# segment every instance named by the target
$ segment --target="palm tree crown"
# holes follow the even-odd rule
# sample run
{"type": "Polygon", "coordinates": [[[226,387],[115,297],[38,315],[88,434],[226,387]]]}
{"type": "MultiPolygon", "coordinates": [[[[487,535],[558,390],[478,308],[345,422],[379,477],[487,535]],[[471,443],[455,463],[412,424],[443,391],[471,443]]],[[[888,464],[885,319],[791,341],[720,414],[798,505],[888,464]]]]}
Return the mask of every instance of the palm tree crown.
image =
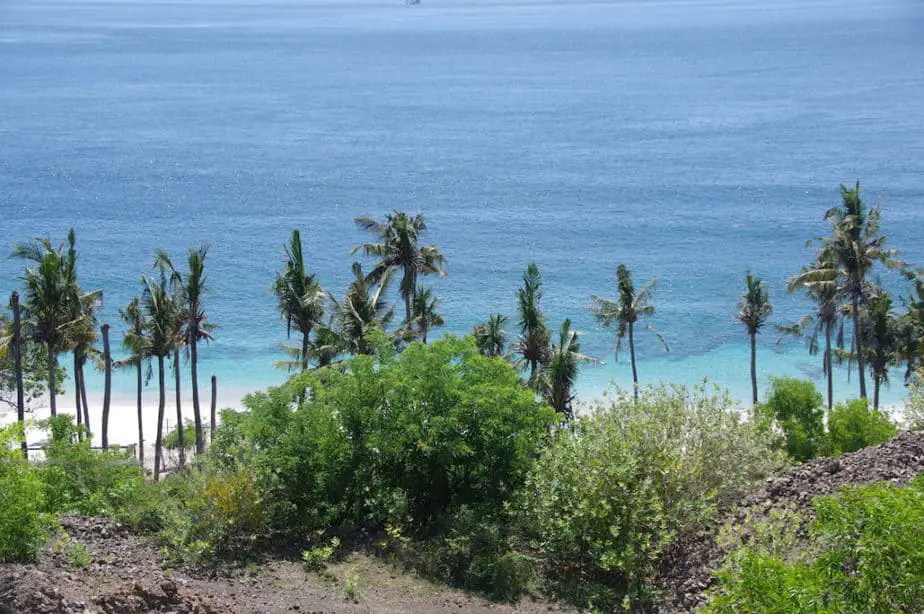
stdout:
{"type": "Polygon", "coordinates": [[[499,314],[489,316],[488,322],[476,325],[473,329],[476,344],[481,354],[490,357],[504,357],[506,353],[507,334],[504,327],[508,319],[506,315],[499,314]]]}
{"type": "Polygon", "coordinates": [[[324,315],[324,307],[325,295],[315,275],[307,273],[299,230],[293,230],[290,244],[283,246],[287,264],[282,273],[278,273],[273,290],[277,298],[277,306],[286,324],[287,335],[291,336],[293,329],[302,334],[302,345],[299,357],[302,371],[308,368],[310,336],[312,331],[321,321],[324,315]]]}
{"type": "Polygon", "coordinates": [[[414,333],[426,345],[428,333],[431,329],[443,326],[445,324],[444,320],[437,310],[440,306],[442,301],[439,297],[434,297],[432,289],[418,286],[415,292],[412,303],[412,316],[411,327],[414,333]]]}
{"type": "Polygon", "coordinates": [[[571,330],[571,321],[567,318],[561,326],[558,344],[552,344],[548,361],[542,368],[539,376],[540,388],[544,400],[569,421],[574,417],[572,404],[574,397],[573,389],[577,379],[579,367],[579,362],[600,362],[580,353],[580,344],[577,331],[571,330]]]}
{"type": "Polygon", "coordinates": [[[520,334],[513,347],[514,351],[518,356],[517,363],[520,368],[529,367],[529,383],[534,386],[538,385],[537,378],[540,366],[548,362],[550,351],[550,336],[539,303],[542,297],[542,280],[538,265],[534,262],[530,262],[523,276],[523,285],[517,292],[517,303],[519,318],[520,334]]]}
{"type": "Polygon", "coordinates": [[[420,245],[420,238],[427,228],[426,221],[423,215],[410,216],[400,210],[386,216],[384,221],[366,216],[357,217],[355,221],[358,226],[375,236],[376,241],[362,244],[353,250],[353,254],[362,251],[365,255],[377,258],[377,262],[369,275],[371,280],[377,282],[391,269],[400,269],[403,274],[399,289],[405,303],[405,323],[410,323],[413,317],[411,302],[417,286],[418,276],[434,274],[445,275],[442,266],[446,260],[435,245],[424,246],[420,245]]]}

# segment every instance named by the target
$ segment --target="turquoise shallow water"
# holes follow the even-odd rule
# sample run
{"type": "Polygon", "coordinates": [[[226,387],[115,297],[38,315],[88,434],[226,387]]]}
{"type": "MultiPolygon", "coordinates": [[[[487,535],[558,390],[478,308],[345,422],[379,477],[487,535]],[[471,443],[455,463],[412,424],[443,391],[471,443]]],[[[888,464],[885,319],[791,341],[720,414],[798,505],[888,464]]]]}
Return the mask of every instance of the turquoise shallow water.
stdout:
{"type": "MultiPolygon", "coordinates": [[[[671,354],[640,333],[642,380],[698,381],[705,376],[748,398],[747,345],[732,315],[748,267],[771,283],[777,321],[791,322],[808,306],[783,292],[783,281],[811,257],[804,241],[823,230],[822,212],[837,201],[837,184],[862,178],[869,200],[881,199],[886,231],[911,260],[924,264],[924,63],[924,10],[912,0],[554,2],[427,1],[415,8],[394,0],[250,3],[240,1],[122,2],[6,0],[0,14],[0,252],[36,234],[62,237],[70,225],[79,233],[84,284],[106,290],[105,321],[136,292],[156,246],[174,253],[211,240],[209,311],[222,328],[202,357],[204,374],[217,373],[223,390],[246,391],[283,378],[272,366],[284,337],[269,290],[287,233],[300,226],[312,261],[325,286],[339,294],[349,278],[350,248],[365,238],[352,226],[352,217],[403,208],[428,215],[434,240],[448,257],[449,277],[432,282],[443,299],[448,330],[463,332],[495,310],[512,313],[520,273],[529,259],[538,260],[547,280],[545,306],[553,326],[569,316],[584,333],[585,350],[608,363],[583,374],[580,387],[585,398],[629,377],[628,362],[612,360],[612,332],[598,330],[583,309],[592,293],[615,294],[614,267],[625,261],[640,280],[659,277],[654,324],[670,341],[671,354]]],[[[762,388],[770,374],[820,375],[820,363],[797,342],[775,347],[772,332],[760,349],[762,388]]],[[[0,292],[15,288],[22,263],[0,259],[0,292]]],[[[133,380],[127,375],[115,378],[120,394],[129,394],[133,380]]],[[[904,392],[896,382],[883,396],[896,403],[904,392]]]]}

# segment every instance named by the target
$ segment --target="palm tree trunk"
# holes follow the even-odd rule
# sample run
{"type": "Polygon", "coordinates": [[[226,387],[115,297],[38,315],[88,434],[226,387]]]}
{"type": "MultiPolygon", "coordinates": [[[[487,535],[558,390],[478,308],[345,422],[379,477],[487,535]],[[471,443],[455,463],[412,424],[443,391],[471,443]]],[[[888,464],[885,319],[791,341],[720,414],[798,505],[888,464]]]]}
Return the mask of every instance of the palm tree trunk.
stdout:
{"type": "Polygon", "coordinates": [[[202,420],[200,410],[198,387],[198,370],[197,343],[196,339],[197,331],[193,331],[190,335],[189,340],[192,386],[192,396],[195,427],[195,432],[196,454],[201,454],[205,447],[202,429],[202,420]]]}
{"type": "Polygon", "coordinates": [[[163,424],[165,408],[165,378],[164,357],[162,354],[158,359],[159,397],[157,429],[155,445],[155,455],[154,476],[155,482],[159,481],[161,469],[162,453],[163,424]]]}
{"type": "Polygon", "coordinates": [[[404,297],[405,306],[406,310],[406,315],[405,324],[410,324],[411,320],[411,294],[405,292],[404,297]]]}
{"type": "Polygon", "coordinates": [[[110,326],[107,324],[102,325],[102,332],[104,356],[104,393],[102,415],[102,446],[104,450],[108,450],[108,429],[111,395],[111,377],[112,363],[110,350],[109,333],[110,326]]]}
{"type": "MultiPolygon", "coordinates": [[[[73,364],[74,382],[75,406],[77,426],[82,425],[83,419],[80,390],[80,372],[79,365],[80,361],[79,352],[75,351],[73,355],[74,366],[73,364]]],[[[82,435],[79,436],[82,440],[82,435]]]]}
{"type": "Polygon", "coordinates": [[[81,396],[84,416],[84,425],[87,430],[87,436],[92,442],[92,434],[88,406],[87,395],[83,365],[86,357],[82,356],[79,368],[80,374],[80,383],[79,387],[81,396]]]}
{"type": "Polygon", "coordinates": [[[217,379],[215,375],[211,375],[211,396],[210,419],[210,440],[214,442],[214,436],[216,427],[217,394],[217,379]]]}
{"type": "Polygon", "coordinates": [[[48,383],[50,402],[50,408],[51,416],[53,417],[57,415],[56,406],[56,396],[57,392],[56,387],[57,363],[57,356],[51,344],[47,343],[48,357],[48,383]]]}
{"type": "Polygon", "coordinates": [[[310,341],[310,330],[303,332],[301,355],[301,368],[302,372],[306,371],[308,367],[308,352],[310,341]]]}
{"type": "Polygon", "coordinates": [[[750,339],[750,347],[751,351],[750,362],[752,393],[752,403],[754,408],[756,408],[758,401],[758,394],[756,368],[756,334],[751,332],[750,339]]]}
{"type": "Polygon", "coordinates": [[[857,353],[859,376],[860,398],[867,398],[865,375],[865,363],[863,354],[862,337],[862,329],[859,308],[859,296],[854,294],[853,301],[854,340],[857,353]]]}
{"type": "Polygon", "coordinates": [[[639,388],[634,343],[634,324],[630,322],[628,328],[630,352],[630,359],[632,370],[634,395],[635,399],[638,399],[639,388]]]}
{"type": "Polygon", "coordinates": [[[832,333],[830,324],[825,326],[825,353],[824,357],[825,363],[825,371],[827,382],[827,404],[829,415],[833,406],[833,371],[831,357],[831,335],[832,333]]]}
{"type": "Polygon", "coordinates": [[[874,409],[877,410],[879,409],[879,400],[880,394],[881,378],[874,376],[874,409]]]}
{"type": "Polygon", "coordinates": [[[143,367],[141,358],[139,355],[136,367],[137,389],[136,393],[138,428],[138,459],[143,471],[144,468],[144,444],[143,421],[142,392],[143,381],[142,370],[143,367]]]}
{"type": "Polygon", "coordinates": [[[28,448],[24,430],[25,424],[25,408],[24,385],[22,362],[22,355],[23,347],[21,329],[21,318],[19,296],[17,292],[13,292],[11,300],[13,312],[13,333],[12,346],[16,384],[17,404],[17,419],[20,426],[23,430],[21,442],[21,448],[24,459],[28,459],[28,448]]]}
{"type": "Polygon", "coordinates": [[[179,463],[180,467],[185,466],[185,450],[184,427],[182,415],[181,400],[180,352],[178,346],[174,351],[174,366],[175,388],[177,426],[176,426],[178,438],[179,454],[179,463]]]}
{"type": "Polygon", "coordinates": [[[422,327],[422,342],[425,346],[427,343],[428,327],[425,323],[422,327]]]}

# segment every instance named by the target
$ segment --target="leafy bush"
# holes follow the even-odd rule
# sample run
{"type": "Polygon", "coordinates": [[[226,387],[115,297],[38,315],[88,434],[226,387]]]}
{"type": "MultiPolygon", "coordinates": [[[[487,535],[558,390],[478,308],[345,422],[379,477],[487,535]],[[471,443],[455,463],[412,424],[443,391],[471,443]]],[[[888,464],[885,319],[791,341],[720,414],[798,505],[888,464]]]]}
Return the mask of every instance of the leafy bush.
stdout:
{"type": "Polygon", "coordinates": [[[0,562],[11,560],[33,560],[47,537],[47,530],[51,519],[41,512],[44,501],[44,489],[37,472],[21,455],[19,448],[22,432],[18,424],[0,430],[0,562]]]}
{"type": "Polygon", "coordinates": [[[855,451],[868,446],[886,442],[897,434],[898,429],[883,412],[870,408],[866,399],[857,399],[838,404],[831,410],[828,421],[829,440],[832,454],[841,454],[855,451]]]}
{"type": "Polygon", "coordinates": [[[826,452],[826,445],[824,423],[824,399],[810,380],[802,380],[794,378],[772,378],[770,390],[766,401],[758,410],[765,417],[776,421],[784,432],[786,450],[793,459],[800,461],[806,461],[826,452]]]}
{"type": "Polygon", "coordinates": [[[852,613],[920,612],[924,610],[924,496],[924,477],[919,477],[905,488],[884,484],[845,489],[837,495],[817,499],[814,503],[816,518],[809,527],[809,546],[799,553],[773,553],[758,545],[745,546],[732,558],[735,563],[718,574],[720,585],[704,612],[712,614],[752,612],[785,614],[791,612],[852,613]]]}
{"type": "Polygon", "coordinates": [[[91,450],[89,439],[80,437],[83,428],[74,424],[71,416],[61,415],[44,421],[42,425],[50,431],[50,439],[45,448],[45,460],[39,466],[39,474],[45,489],[44,503],[46,511],[96,515],[110,515],[129,504],[143,485],[143,471],[127,452],[113,451],[106,452],[91,450]]]}
{"type": "Polygon", "coordinates": [[[661,387],[645,390],[636,402],[627,392],[618,392],[615,398],[594,408],[592,415],[558,432],[528,478],[519,505],[525,530],[531,537],[546,576],[560,595],[609,610],[628,600],[631,604],[648,600],[644,582],[664,548],[683,530],[714,515],[717,508],[730,502],[783,463],[782,455],[774,452],[755,424],[740,421],[739,412],[726,395],[711,394],[701,388],[661,387]]]}
{"type": "MultiPolygon", "coordinates": [[[[472,340],[447,338],[428,345],[412,344],[398,356],[361,356],[347,361],[341,368],[303,374],[282,388],[248,397],[245,402],[252,412],[235,427],[258,453],[264,483],[277,490],[274,498],[292,505],[275,509],[289,528],[293,520],[305,530],[332,525],[361,527],[404,526],[420,530],[437,525],[439,519],[464,505],[491,503],[498,508],[519,487],[545,434],[556,419],[553,410],[539,404],[508,363],[479,355],[472,340]],[[297,398],[306,400],[296,407],[297,398]]],[[[224,450],[239,443],[226,440],[224,450]]]]}
{"type": "Polygon", "coordinates": [[[912,382],[909,386],[909,395],[905,404],[905,413],[904,418],[908,428],[916,430],[920,430],[924,429],[924,370],[918,370],[912,382]]]}

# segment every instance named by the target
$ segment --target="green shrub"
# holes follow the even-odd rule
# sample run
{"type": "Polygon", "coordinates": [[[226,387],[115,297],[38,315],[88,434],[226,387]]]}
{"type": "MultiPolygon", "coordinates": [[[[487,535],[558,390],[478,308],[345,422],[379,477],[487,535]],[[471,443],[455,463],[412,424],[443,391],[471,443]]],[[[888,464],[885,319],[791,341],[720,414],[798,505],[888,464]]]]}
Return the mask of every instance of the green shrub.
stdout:
{"type": "Polygon", "coordinates": [[[45,457],[38,470],[45,488],[44,505],[46,511],[95,515],[111,515],[128,504],[142,487],[144,482],[142,469],[127,452],[117,451],[104,452],[91,449],[89,439],[79,437],[84,428],[74,424],[71,416],[61,415],[40,423],[50,431],[50,439],[44,449],[45,457]]]}
{"type": "Polygon", "coordinates": [[[870,408],[867,399],[857,399],[837,404],[830,412],[828,422],[829,440],[832,454],[841,454],[855,451],[865,447],[886,442],[897,434],[898,429],[883,412],[870,408]]]}
{"type": "Polygon", "coordinates": [[[784,433],[786,450],[793,459],[804,462],[826,452],[826,444],[824,424],[824,399],[810,380],[802,380],[794,378],[772,378],[770,390],[766,402],[757,410],[765,417],[776,421],[784,433]]]}
{"type": "Polygon", "coordinates": [[[704,389],[689,390],[681,387],[660,387],[644,391],[636,402],[627,392],[619,392],[611,402],[597,406],[591,415],[560,431],[539,459],[523,491],[520,504],[524,529],[531,536],[545,575],[560,595],[598,608],[613,609],[624,602],[637,603],[650,599],[644,583],[661,553],[681,531],[714,515],[718,507],[733,501],[757,481],[779,467],[783,460],[753,423],[741,422],[738,410],[725,395],[708,394],[704,389]]]}
{"type": "Polygon", "coordinates": [[[905,488],[884,484],[844,489],[837,495],[817,499],[814,503],[816,517],[809,527],[809,542],[799,553],[775,554],[758,545],[743,546],[732,558],[733,563],[718,574],[720,584],[705,611],[710,614],[811,612],[816,613],[879,613],[924,611],[924,502],[924,477],[919,477],[905,488]]]}
{"type": "Polygon", "coordinates": [[[904,415],[905,423],[908,428],[915,430],[924,430],[924,370],[919,369],[908,388],[909,394],[905,404],[904,415]]]}
{"type": "Polygon", "coordinates": [[[42,513],[44,501],[44,489],[37,471],[22,457],[19,448],[22,432],[18,424],[0,429],[0,562],[12,560],[33,560],[48,536],[47,530],[51,522],[49,517],[42,513]]]}

